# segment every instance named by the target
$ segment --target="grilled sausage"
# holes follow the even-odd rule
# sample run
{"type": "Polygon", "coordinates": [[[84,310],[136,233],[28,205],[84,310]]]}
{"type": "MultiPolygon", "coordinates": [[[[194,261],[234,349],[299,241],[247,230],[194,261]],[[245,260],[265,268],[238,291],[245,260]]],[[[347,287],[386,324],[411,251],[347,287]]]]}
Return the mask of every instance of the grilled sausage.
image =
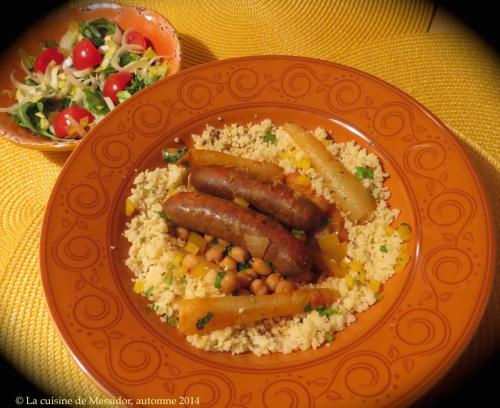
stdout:
{"type": "Polygon", "coordinates": [[[286,276],[296,276],[308,271],[311,265],[311,260],[304,245],[291,234],[279,223],[267,216],[248,208],[243,207],[231,201],[205,194],[194,192],[181,192],[172,196],[165,201],[163,208],[166,215],[173,223],[190,229],[199,231],[228,241],[235,245],[245,246],[245,235],[261,236],[269,239],[269,244],[262,259],[272,262],[279,272],[286,276]]]}
{"type": "Polygon", "coordinates": [[[190,177],[191,184],[199,191],[231,200],[237,197],[241,198],[253,205],[257,210],[272,216],[284,224],[293,228],[308,231],[316,229],[320,224],[322,216],[322,210],[309,199],[297,193],[281,182],[259,179],[254,175],[238,169],[212,165],[207,166],[201,166],[193,170],[190,177]]]}

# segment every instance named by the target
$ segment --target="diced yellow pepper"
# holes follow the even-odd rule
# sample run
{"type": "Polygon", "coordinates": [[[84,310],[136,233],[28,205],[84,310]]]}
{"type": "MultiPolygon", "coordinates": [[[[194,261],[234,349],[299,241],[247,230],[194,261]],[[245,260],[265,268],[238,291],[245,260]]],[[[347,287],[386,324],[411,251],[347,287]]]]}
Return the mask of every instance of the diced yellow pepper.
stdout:
{"type": "Polygon", "coordinates": [[[337,246],[333,248],[330,254],[335,261],[339,263],[341,261],[346,257],[347,253],[347,244],[348,243],[345,242],[341,243],[337,246]]]}
{"type": "Polygon", "coordinates": [[[194,244],[195,243],[190,242],[186,242],[184,249],[189,253],[194,255],[198,254],[199,250],[199,247],[194,244]]]}
{"type": "Polygon", "coordinates": [[[375,279],[371,279],[369,283],[369,287],[374,293],[378,293],[380,289],[380,283],[379,281],[375,279]]]}
{"type": "Polygon", "coordinates": [[[393,227],[389,226],[388,225],[385,229],[385,235],[387,236],[391,236],[393,235],[395,231],[393,227]]]}
{"type": "Polygon", "coordinates": [[[189,234],[188,239],[186,243],[185,249],[189,252],[193,254],[204,253],[208,244],[206,240],[199,234],[195,232],[191,231],[189,234]],[[188,244],[190,249],[194,251],[194,247],[196,247],[196,252],[192,252],[187,250],[188,244]]]}
{"type": "Polygon", "coordinates": [[[399,272],[403,270],[410,260],[410,256],[406,247],[406,245],[402,245],[400,248],[400,251],[394,268],[395,272],[399,272]]]}
{"type": "Polygon", "coordinates": [[[338,237],[336,233],[331,233],[329,234],[321,236],[318,240],[317,240],[321,250],[327,254],[331,254],[335,249],[337,247],[341,244],[338,237]]]}
{"type": "Polygon", "coordinates": [[[176,275],[180,276],[185,275],[189,272],[188,268],[184,265],[180,265],[176,270],[176,275]]]}
{"type": "Polygon", "coordinates": [[[295,182],[296,182],[297,185],[306,186],[310,186],[311,184],[311,180],[308,176],[301,174],[299,174],[296,178],[295,182]]]}
{"type": "Polygon", "coordinates": [[[173,188],[169,190],[166,196],[166,198],[168,198],[174,195],[178,192],[178,189],[177,188],[173,188]]]}
{"type": "Polygon", "coordinates": [[[249,203],[245,200],[239,197],[235,197],[233,201],[237,204],[243,207],[248,207],[249,205],[249,203]]]}
{"type": "Polygon", "coordinates": [[[180,267],[182,263],[182,261],[185,255],[181,252],[177,252],[172,258],[170,261],[170,264],[175,267],[180,267]]]}
{"type": "Polygon", "coordinates": [[[217,266],[205,260],[201,260],[190,272],[190,274],[198,278],[203,278],[204,275],[210,270],[214,269],[218,269],[217,266]]]}
{"type": "Polygon", "coordinates": [[[133,203],[130,199],[127,198],[125,204],[125,213],[127,217],[128,217],[132,216],[135,210],[135,207],[133,203]]]}
{"type": "Polygon", "coordinates": [[[321,260],[323,265],[328,271],[330,275],[336,277],[340,278],[345,276],[347,271],[346,265],[345,264],[341,262],[340,264],[338,263],[330,256],[328,254],[322,253],[321,256],[321,260]]]}
{"type": "Polygon", "coordinates": [[[362,262],[356,260],[352,260],[348,265],[349,269],[359,273],[363,271],[363,266],[362,262]]]}
{"type": "Polygon", "coordinates": [[[139,294],[144,292],[144,282],[141,280],[137,280],[134,285],[133,290],[135,293],[139,294]]]}
{"type": "Polygon", "coordinates": [[[302,158],[302,159],[294,161],[294,167],[297,168],[305,170],[307,170],[311,167],[311,163],[309,159],[306,158],[302,158]]]}
{"type": "Polygon", "coordinates": [[[352,275],[346,275],[345,278],[345,282],[348,289],[352,289],[354,285],[356,280],[355,279],[352,275]]]}
{"type": "Polygon", "coordinates": [[[279,155],[280,160],[293,160],[295,158],[296,152],[297,151],[294,151],[290,152],[284,152],[279,155]]]}
{"type": "Polygon", "coordinates": [[[366,281],[366,275],[364,270],[363,270],[359,272],[358,279],[360,283],[364,285],[366,281]]]}
{"type": "Polygon", "coordinates": [[[405,242],[411,240],[413,236],[412,231],[410,225],[406,223],[402,223],[398,228],[398,231],[399,235],[403,242],[405,242]]]}

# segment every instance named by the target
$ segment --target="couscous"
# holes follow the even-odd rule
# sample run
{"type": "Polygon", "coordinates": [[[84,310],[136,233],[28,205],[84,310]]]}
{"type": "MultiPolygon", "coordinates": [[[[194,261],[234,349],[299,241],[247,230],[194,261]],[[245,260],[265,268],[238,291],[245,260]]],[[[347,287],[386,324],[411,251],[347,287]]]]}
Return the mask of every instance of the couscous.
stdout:
{"type": "Polygon", "coordinates": [[[394,273],[403,269],[409,259],[405,242],[411,239],[411,226],[396,222],[400,211],[387,205],[390,193],[383,183],[387,176],[377,156],[353,142],[336,143],[333,135],[320,128],[308,132],[293,124],[278,126],[267,119],[259,123],[243,125],[232,124],[217,128],[209,126],[199,135],[192,135],[192,146],[166,149],[163,153],[165,166],[138,173],[125,204],[126,215],[130,217],[124,235],[130,243],[127,265],[134,274],[134,291],[149,299],[149,306],[166,324],[178,327],[192,346],[208,351],[264,354],[316,348],[334,341],[335,333],[356,321],[356,315],[382,299],[383,285],[394,273]]]}

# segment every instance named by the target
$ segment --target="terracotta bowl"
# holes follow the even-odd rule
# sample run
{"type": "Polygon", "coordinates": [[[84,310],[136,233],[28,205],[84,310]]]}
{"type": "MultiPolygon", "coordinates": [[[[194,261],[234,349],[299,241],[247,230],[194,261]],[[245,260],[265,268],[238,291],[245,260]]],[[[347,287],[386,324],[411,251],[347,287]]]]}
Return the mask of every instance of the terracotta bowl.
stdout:
{"type": "MultiPolygon", "coordinates": [[[[133,28],[143,33],[151,42],[155,50],[161,55],[165,55],[172,60],[168,76],[174,74],[180,69],[181,59],[181,48],[177,34],[171,24],[161,15],[151,10],[141,7],[135,7],[106,2],[107,3],[94,3],[81,7],[58,10],[44,17],[27,31],[7,50],[0,57],[0,91],[5,89],[16,90],[9,78],[13,70],[17,79],[24,79],[24,73],[21,68],[19,50],[22,49],[31,54],[36,54],[39,50],[43,41],[50,39],[59,39],[66,31],[71,21],[88,20],[104,17],[116,22],[124,29],[133,28]]],[[[23,147],[44,151],[70,151],[75,149],[79,141],[58,142],[34,134],[29,130],[19,126],[6,113],[0,113],[0,136],[23,147]]],[[[12,98],[0,94],[0,106],[5,107],[15,102],[12,98]]]]}

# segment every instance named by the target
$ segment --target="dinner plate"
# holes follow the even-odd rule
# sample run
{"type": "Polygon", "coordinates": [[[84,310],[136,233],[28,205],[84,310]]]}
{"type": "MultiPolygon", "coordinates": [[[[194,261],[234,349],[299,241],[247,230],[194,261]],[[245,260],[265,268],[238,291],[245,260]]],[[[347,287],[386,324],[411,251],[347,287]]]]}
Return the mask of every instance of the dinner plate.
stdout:
{"type": "Polygon", "coordinates": [[[483,314],[492,282],[495,245],[491,217],[483,188],[467,157],[450,131],[419,103],[392,86],[363,72],[334,63],[298,57],[261,56],[225,60],[191,68],[152,86],[121,105],[96,126],[72,154],[57,180],[47,207],[41,237],[41,269],[44,290],[53,319],[78,364],[110,395],[126,397],[139,404],[159,398],[192,405],[253,407],[290,406],[299,407],[402,406],[416,399],[443,375],[467,345],[483,314]],[[137,171],[161,166],[161,150],[176,139],[187,140],[192,133],[200,133],[206,124],[253,123],[268,117],[279,124],[291,120],[311,129],[320,125],[333,132],[336,141],[354,140],[379,155],[390,178],[386,182],[392,193],[390,204],[401,209],[401,220],[413,225],[414,239],[410,242],[411,262],[384,285],[382,300],[360,315],[355,323],[338,334],[332,344],[313,350],[263,356],[211,353],[192,348],[176,330],[160,322],[158,316],[146,307],[147,301],[132,291],[132,274],[124,265],[129,245],[121,235],[125,225],[124,203],[137,171]]]}
{"type": "MultiPolygon", "coordinates": [[[[143,7],[137,7],[109,2],[98,2],[79,7],[59,9],[45,16],[19,37],[12,46],[0,55],[0,90],[9,90],[14,92],[15,88],[10,80],[10,76],[13,71],[17,79],[22,80],[25,74],[21,67],[20,62],[21,57],[19,53],[21,49],[32,55],[36,55],[41,50],[43,42],[47,40],[59,40],[66,31],[71,22],[101,18],[107,18],[117,23],[124,29],[136,29],[143,33],[153,45],[158,54],[169,58],[169,76],[180,70],[181,58],[181,48],[177,34],[172,26],[165,17],[158,13],[143,7]]],[[[42,136],[37,135],[25,128],[20,126],[6,113],[0,113],[0,136],[18,145],[26,148],[44,151],[71,151],[75,149],[79,142],[78,140],[61,141],[54,141],[42,136]]],[[[0,107],[6,107],[11,105],[16,101],[2,92],[0,96],[0,107]]]]}

